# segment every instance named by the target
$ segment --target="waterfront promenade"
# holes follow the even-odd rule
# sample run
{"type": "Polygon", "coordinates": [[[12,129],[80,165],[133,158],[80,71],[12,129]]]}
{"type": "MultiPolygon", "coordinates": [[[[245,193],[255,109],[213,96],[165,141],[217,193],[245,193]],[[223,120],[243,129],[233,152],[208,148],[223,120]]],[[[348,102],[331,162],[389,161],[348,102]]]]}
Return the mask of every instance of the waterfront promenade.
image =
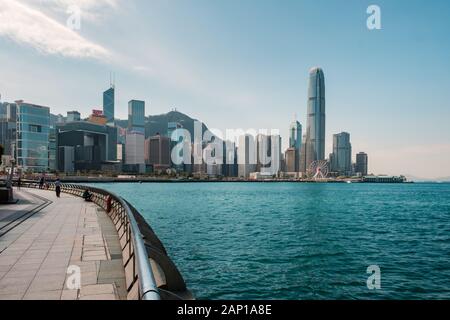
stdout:
{"type": "Polygon", "coordinates": [[[22,299],[81,300],[114,300],[127,298],[126,281],[118,235],[113,223],[106,213],[95,204],[65,193],[58,199],[54,192],[34,189],[15,190],[15,197],[19,199],[18,205],[0,206],[0,300],[11,299],[18,300],[22,299]],[[81,288],[70,290],[66,282],[71,275],[67,273],[70,266],[77,268],[81,271],[81,288]]]}

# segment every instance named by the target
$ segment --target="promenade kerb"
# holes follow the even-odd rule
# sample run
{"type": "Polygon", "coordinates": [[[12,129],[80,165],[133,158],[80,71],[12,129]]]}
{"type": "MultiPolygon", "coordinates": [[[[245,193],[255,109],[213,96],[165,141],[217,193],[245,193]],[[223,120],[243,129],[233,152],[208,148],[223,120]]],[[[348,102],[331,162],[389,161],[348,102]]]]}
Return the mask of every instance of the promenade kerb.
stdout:
{"type": "MultiPolygon", "coordinates": [[[[61,192],[81,197],[87,189],[92,195],[91,201],[106,211],[108,197],[111,197],[111,210],[107,213],[113,222],[117,230],[122,251],[123,263],[125,272],[128,300],[170,300],[193,299],[192,295],[188,289],[182,276],[175,265],[169,257],[163,245],[152,229],[136,209],[127,201],[112,192],[89,186],[74,184],[61,184],[61,192]]],[[[22,181],[21,187],[39,189],[39,184],[34,181],[22,181]]],[[[47,186],[49,192],[55,190],[55,184],[50,182],[47,186]]]]}

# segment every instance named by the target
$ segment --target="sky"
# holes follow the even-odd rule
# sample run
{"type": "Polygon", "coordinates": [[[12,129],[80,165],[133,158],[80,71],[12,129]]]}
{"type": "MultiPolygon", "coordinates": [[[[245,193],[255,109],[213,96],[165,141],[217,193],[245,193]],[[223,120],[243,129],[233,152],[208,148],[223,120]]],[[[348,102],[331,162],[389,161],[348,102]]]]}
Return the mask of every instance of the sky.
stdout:
{"type": "Polygon", "coordinates": [[[116,96],[116,116],[125,119],[127,115],[127,102],[132,99],[146,100],[146,115],[166,113],[174,108],[216,129],[279,129],[284,143],[287,147],[289,125],[296,118],[306,128],[308,71],[318,65],[324,70],[326,85],[326,120],[327,154],[331,152],[333,134],[345,131],[350,133],[354,154],[361,151],[368,152],[370,171],[377,174],[404,174],[427,178],[450,177],[450,40],[450,2],[445,0],[282,0],[0,0],[0,92],[3,101],[21,100],[50,107],[54,114],[77,110],[85,116],[102,105],[102,92],[109,87],[111,71],[115,74],[116,96]],[[366,23],[368,6],[374,4],[381,9],[381,30],[369,30],[366,23]],[[68,28],[67,21],[78,11],[80,10],[80,28],[68,28]]]}

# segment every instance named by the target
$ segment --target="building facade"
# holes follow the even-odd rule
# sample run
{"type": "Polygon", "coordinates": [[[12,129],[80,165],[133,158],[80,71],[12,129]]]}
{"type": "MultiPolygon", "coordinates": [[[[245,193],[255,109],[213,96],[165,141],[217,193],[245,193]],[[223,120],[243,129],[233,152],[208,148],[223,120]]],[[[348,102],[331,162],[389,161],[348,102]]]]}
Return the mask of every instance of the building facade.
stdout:
{"type": "Polygon", "coordinates": [[[289,172],[300,172],[301,170],[301,162],[300,162],[302,150],[302,125],[297,121],[296,121],[291,124],[290,128],[289,147],[290,148],[294,148],[296,153],[295,158],[295,170],[289,172]]]}
{"type": "Polygon", "coordinates": [[[168,170],[171,166],[170,147],[171,143],[171,139],[164,136],[158,135],[149,138],[145,140],[145,164],[152,165],[154,170],[168,170]]]}
{"type": "Polygon", "coordinates": [[[111,85],[111,87],[103,93],[103,113],[107,120],[108,125],[109,124],[114,124],[115,116],[115,89],[113,85],[111,85]]]}
{"type": "Polygon", "coordinates": [[[297,154],[296,149],[291,147],[292,148],[288,148],[285,153],[285,171],[290,173],[297,172],[296,169],[296,165],[297,161],[296,160],[297,154]]]}
{"type": "Polygon", "coordinates": [[[358,174],[362,176],[367,176],[368,174],[368,157],[367,153],[361,152],[356,155],[356,163],[355,168],[356,174],[358,174]]]}
{"type": "MultiPolygon", "coordinates": [[[[68,112],[67,113],[67,122],[74,122],[81,121],[81,114],[77,111],[70,111],[68,112]]],[[[63,123],[65,121],[59,121],[59,123],[63,123]]]]}
{"type": "Polygon", "coordinates": [[[17,164],[20,169],[25,172],[46,172],[49,168],[49,136],[50,112],[48,107],[18,101],[16,102],[17,110],[16,137],[16,144],[17,164]]]}
{"type": "Polygon", "coordinates": [[[56,133],[57,157],[56,162],[59,171],[66,172],[67,164],[67,159],[73,159],[73,171],[100,171],[104,163],[109,162],[115,162],[117,159],[117,128],[109,126],[80,121],[63,124],[56,127],[56,133]],[[69,155],[71,151],[74,155],[69,155]]]}
{"type": "Polygon", "coordinates": [[[127,170],[130,171],[137,171],[140,173],[145,172],[145,156],[144,152],[145,144],[145,137],[143,133],[139,132],[131,131],[126,133],[125,154],[125,164],[130,168],[133,166],[139,169],[127,170]]]}
{"type": "Polygon", "coordinates": [[[102,125],[107,125],[108,121],[107,117],[105,116],[101,110],[92,110],[92,114],[89,116],[88,121],[95,124],[102,125]]]}
{"type": "Polygon", "coordinates": [[[145,135],[145,102],[143,101],[135,100],[131,100],[128,105],[128,127],[129,131],[140,132],[145,135]]]}
{"type": "Polygon", "coordinates": [[[350,134],[346,132],[343,132],[338,134],[333,135],[333,152],[330,156],[330,168],[332,172],[335,172],[341,175],[352,175],[352,148],[350,140],[350,134]]]}
{"type": "Polygon", "coordinates": [[[16,104],[12,103],[4,103],[0,105],[0,145],[2,145],[4,149],[4,155],[13,156],[15,157],[16,134],[17,126],[17,108],[16,104]]]}
{"type": "Polygon", "coordinates": [[[325,100],[325,80],[323,70],[320,68],[314,68],[310,70],[309,79],[308,97],[307,116],[306,138],[305,145],[305,165],[307,170],[312,162],[325,159],[325,100]]]}
{"type": "Polygon", "coordinates": [[[252,135],[247,134],[240,137],[239,136],[238,157],[237,156],[238,164],[238,176],[244,178],[249,178],[251,172],[255,172],[257,167],[257,153],[255,139],[252,135]]]}

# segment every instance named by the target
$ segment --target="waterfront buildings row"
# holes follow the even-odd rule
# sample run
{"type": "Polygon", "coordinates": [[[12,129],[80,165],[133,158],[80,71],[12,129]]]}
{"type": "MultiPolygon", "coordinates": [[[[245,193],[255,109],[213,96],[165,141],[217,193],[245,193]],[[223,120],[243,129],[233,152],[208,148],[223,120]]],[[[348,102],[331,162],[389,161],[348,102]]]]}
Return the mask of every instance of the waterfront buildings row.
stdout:
{"type": "Polygon", "coordinates": [[[209,152],[215,160],[211,162],[201,163],[196,162],[196,151],[192,141],[184,141],[180,133],[184,126],[177,122],[168,122],[166,130],[155,135],[146,134],[145,101],[131,100],[128,104],[128,121],[126,126],[118,126],[115,116],[115,87],[113,83],[103,94],[103,110],[93,110],[89,118],[83,119],[78,111],[68,111],[67,117],[51,115],[50,108],[20,101],[13,103],[0,103],[0,144],[4,146],[4,155],[16,161],[17,168],[25,172],[43,172],[54,171],[70,173],[85,172],[143,173],[158,172],[183,172],[191,174],[238,177],[270,177],[279,176],[282,171],[296,177],[307,176],[311,167],[316,161],[327,160],[330,174],[336,176],[368,175],[368,156],[364,153],[357,153],[356,163],[352,163],[352,149],[349,133],[344,132],[333,135],[333,150],[328,159],[325,159],[325,78],[321,68],[312,68],[309,75],[306,131],[303,135],[303,128],[300,122],[296,120],[290,125],[288,149],[282,154],[280,135],[256,135],[245,134],[239,137],[238,144],[228,141],[210,140],[222,146],[222,154],[218,154],[216,149],[210,151],[207,141],[202,141],[202,149],[199,153],[209,152]],[[173,153],[174,148],[181,143],[188,147],[173,153]]]}

